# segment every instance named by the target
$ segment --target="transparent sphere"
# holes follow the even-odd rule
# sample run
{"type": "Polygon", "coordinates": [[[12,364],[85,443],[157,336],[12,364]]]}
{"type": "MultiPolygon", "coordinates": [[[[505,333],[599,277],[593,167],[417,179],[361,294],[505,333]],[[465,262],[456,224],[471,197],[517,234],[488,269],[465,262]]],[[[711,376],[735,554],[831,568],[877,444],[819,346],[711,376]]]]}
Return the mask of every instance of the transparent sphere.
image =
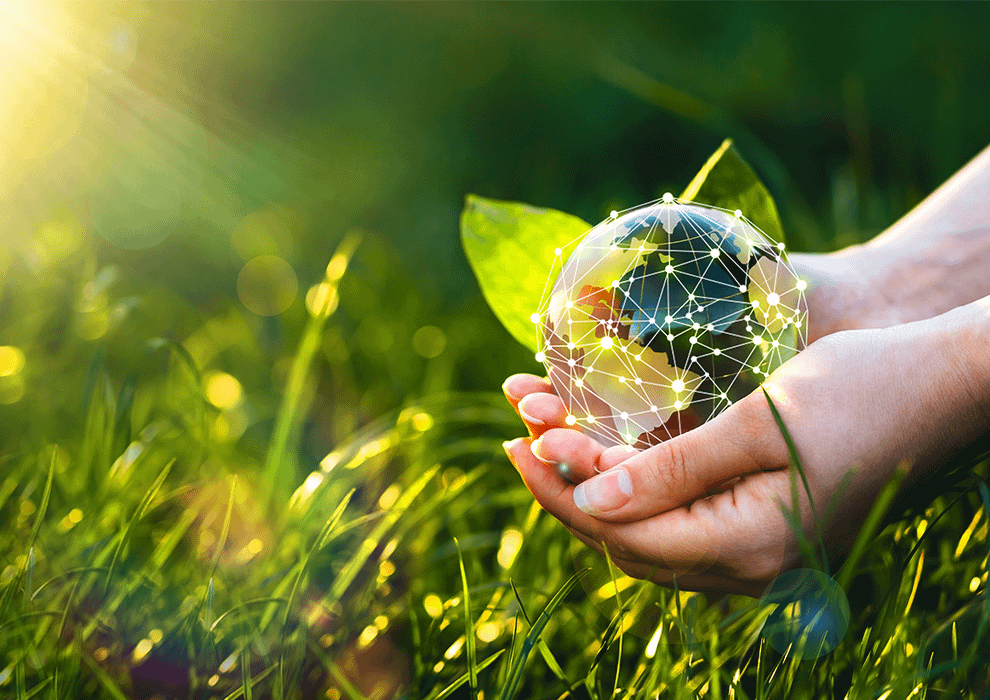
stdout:
{"type": "Polygon", "coordinates": [[[567,246],[559,249],[539,310],[533,314],[540,350],[536,357],[546,365],[549,379],[569,410],[567,421],[607,446],[623,444],[644,448],[699,426],[754,389],[779,365],[806,344],[807,314],[803,281],[799,280],[784,255],[783,245],[772,242],[738,211],[732,212],[666,197],[623,213],[616,213],[567,246]]]}

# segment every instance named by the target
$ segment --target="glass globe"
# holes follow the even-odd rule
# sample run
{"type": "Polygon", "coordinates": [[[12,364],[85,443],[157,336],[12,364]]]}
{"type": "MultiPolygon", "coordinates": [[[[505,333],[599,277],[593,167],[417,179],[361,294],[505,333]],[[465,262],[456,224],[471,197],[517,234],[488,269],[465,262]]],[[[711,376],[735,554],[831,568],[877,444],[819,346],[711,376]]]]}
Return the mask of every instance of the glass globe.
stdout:
{"type": "Polygon", "coordinates": [[[607,446],[625,444],[643,449],[700,425],[754,389],[779,365],[806,344],[807,314],[803,283],[786,260],[783,244],[774,243],[738,211],[732,212],[691,202],[681,202],[668,194],[662,199],[613,215],[567,246],[559,248],[540,307],[532,318],[537,328],[540,361],[545,364],[551,382],[569,410],[567,421],[607,446]]]}

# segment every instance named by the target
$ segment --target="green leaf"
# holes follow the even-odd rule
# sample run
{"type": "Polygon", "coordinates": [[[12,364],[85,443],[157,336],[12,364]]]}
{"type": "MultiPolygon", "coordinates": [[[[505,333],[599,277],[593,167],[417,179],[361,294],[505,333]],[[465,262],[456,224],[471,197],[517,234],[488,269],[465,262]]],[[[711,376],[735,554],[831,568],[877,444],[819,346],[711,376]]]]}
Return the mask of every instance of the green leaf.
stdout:
{"type": "Polygon", "coordinates": [[[719,148],[708,160],[681,195],[679,199],[699,202],[733,211],[738,210],[775,242],[784,242],[784,234],[775,202],[767,189],[733,144],[732,139],[726,139],[719,148]]]}
{"type": "Polygon", "coordinates": [[[548,283],[549,276],[557,260],[554,249],[565,246],[586,233],[593,227],[579,218],[556,210],[539,208],[525,204],[487,199],[468,194],[461,217],[462,244],[486,300],[496,316],[517,340],[535,353],[538,349],[536,331],[530,317],[538,308],[548,283]]]}

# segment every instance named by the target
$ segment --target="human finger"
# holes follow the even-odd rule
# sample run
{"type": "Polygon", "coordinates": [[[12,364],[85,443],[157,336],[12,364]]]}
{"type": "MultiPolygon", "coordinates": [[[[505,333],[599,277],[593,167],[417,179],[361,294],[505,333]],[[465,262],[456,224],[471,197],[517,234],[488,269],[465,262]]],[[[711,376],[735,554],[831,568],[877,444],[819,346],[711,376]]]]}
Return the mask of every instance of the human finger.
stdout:
{"type": "Polygon", "coordinates": [[[514,409],[518,407],[519,402],[526,396],[530,394],[539,392],[552,394],[553,390],[548,379],[530,374],[519,374],[511,375],[506,379],[502,386],[503,391],[507,399],[514,409]]]}
{"type": "MultiPolygon", "coordinates": [[[[660,563],[654,563],[640,559],[629,560],[618,557],[610,548],[607,555],[617,567],[630,577],[649,581],[669,588],[676,586],[679,590],[692,591],[742,594],[757,597],[764,591],[766,585],[761,582],[749,582],[714,573],[688,573],[675,571],[667,568],[660,563]]],[[[596,542],[572,528],[566,528],[575,538],[604,556],[605,550],[601,542],[596,542]]]]}
{"type": "Polygon", "coordinates": [[[540,392],[535,392],[527,395],[520,400],[517,407],[517,411],[526,424],[532,436],[538,437],[548,430],[567,427],[566,421],[567,410],[559,396],[555,394],[540,392]]]}
{"type": "Polygon", "coordinates": [[[617,465],[581,483],[573,493],[576,505],[584,512],[606,522],[633,522],[659,514],[703,497],[730,479],[769,468],[781,468],[787,465],[786,446],[782,453],[766,435],[771,433],[780,441],[779,431],[767,424],[770,414],[763,397],[754,394],[747,397],[706,424],[634,455],[617,465]]]}
{"type": "Polygon", "coordinates": [[[581,432],[571,429],[552,429],[543,433],[530,447],[534,456],[545,464],[556,469],[559,474],[573,483],[578,483],[594,476],[599,470],[599,460],[605,449],[599,442],[581,432]]]}
{"type": "MultiPolygon", "coordinates": [[[[581,511],[575,504],[573,494],[575,487],[558,476],[553,469],[535,457],[529,447],[529,439],[518,439],[505,444],[506,451],[530,491],[543,508],[573,531],[595,542],[603,542],[621,559],[632,561],[637,559],[660,562],[661,566],[676,572],[701,573],[717,560],[722,549],[722,537],[726,528],[717,526],[710,517],[702,516],[684,507],[654,517],[648,521],[624,524],[604,522],[581,511]]],[[[622,468],[616,467],[600,476],[622,468]]]]}

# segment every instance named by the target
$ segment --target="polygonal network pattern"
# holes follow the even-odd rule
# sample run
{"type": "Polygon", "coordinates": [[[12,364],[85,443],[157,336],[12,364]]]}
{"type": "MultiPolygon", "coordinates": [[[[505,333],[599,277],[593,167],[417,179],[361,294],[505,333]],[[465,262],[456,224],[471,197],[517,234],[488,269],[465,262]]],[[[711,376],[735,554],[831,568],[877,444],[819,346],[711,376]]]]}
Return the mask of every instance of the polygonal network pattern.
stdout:
{"type": "Polygon", "coordinates": [[[739,211],[732,212],[667,196],[623,213],[615,212],[580,238],[558,249],[538,311],[531,316],[539,334],[537,359],[545,364],[550,380],[568,408],[568,422],[606,445],[651,446],[703,423],[755,388],[777,367],[806,345],[807,331],[806,283],[799,279],[785,257],[784,244],[772,242],[739,211]]]}

